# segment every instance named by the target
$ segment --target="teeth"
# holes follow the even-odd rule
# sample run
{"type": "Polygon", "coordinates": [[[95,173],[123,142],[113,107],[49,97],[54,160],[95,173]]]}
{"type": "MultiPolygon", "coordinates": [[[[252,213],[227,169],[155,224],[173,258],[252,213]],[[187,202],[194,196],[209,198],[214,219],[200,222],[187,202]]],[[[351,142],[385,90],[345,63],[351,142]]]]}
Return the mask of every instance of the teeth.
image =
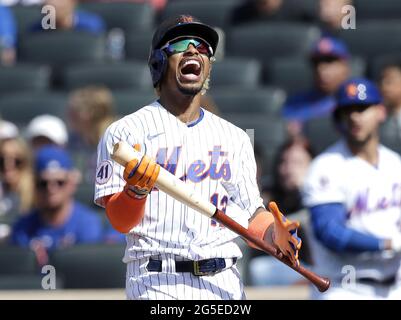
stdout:
{"type": "Polygon", "coordinates": [[[195,64],[198,68],[200,67],[200,63],[196,60],[190,59],[192,60],[188,60],[184,62],[183,67],[184,67],[190,64],[195,64]]]}

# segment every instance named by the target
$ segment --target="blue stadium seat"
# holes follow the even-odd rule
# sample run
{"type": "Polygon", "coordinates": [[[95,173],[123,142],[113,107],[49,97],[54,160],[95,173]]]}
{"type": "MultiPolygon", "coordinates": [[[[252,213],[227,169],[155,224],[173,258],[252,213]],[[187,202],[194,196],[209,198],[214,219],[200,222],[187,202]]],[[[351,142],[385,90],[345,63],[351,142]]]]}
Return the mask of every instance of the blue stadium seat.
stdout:
{"type": "Polygon", "coordinates": [[[232,56],[249,57],[259,59],[264,62],[267,62],[274,58],[289,56],[305,56],[309,53],[312,46],[320,36],[320,31],[316,26],[296,23],[260,23],[235,27],[227,34],[227,45],[226,54],[232,56]]]}
{"type": "Polygon", "coordinates": [[[0,98],[0,113],[3,118],[22,126],[26,125],[33,117],[42,114],[50,114],[61,117],[64,117],[64,111],[67,101],[67,97],[63,94],[51,92],[47,93],[31,92],[25,92],[23,93],[5,95],[0,98]]]}
{"type": "Polygon", "coordinates": [[[129,62],[130,63],[104,64],[74,65],[66,68],[64,75],[64,88],[70,90],[89,85],[104,85],[111,89],[127,89],[148,90],[152,88],[152,82],[148,66],[146,63],[134,62],[129,62]]]}
{"type": "Polygon", "coordinates": [[[22,37],[19,47],[19,60],[27,62],[49,64],[59,66],[65,66],[66,64],[90,62],[94,63],[103,61],[105,57],[105,38],[101,35],[95,35],[83,32],[70,32],[54,31],[46,32],[44,31],[22,37]]]}
{"type": "Polygon", "coordinates": [[[222,87],[229,87],[252,88],[258,87],[260,85],[260,81],[262,69],[261,63],[258,60],[241,58],[226,58],[222,60],[217,62],[212,65],[211,78],[211,86],[219,88],[222,87]]]}
{"type": "Polygon", "coordinates": [[[6,93],[26,91],[44,91],[49,89],[51,80],[50,81],[51,72],[50,68],[46,66],[35,65],[25,64],[18,64],[12,67],[0,67],[0,95],[6,93]]]}
{"type": "Polygon", "coordinates": [[[106,23],[107,29],[120,28],[129,33],[141,32],[141,30],[150,30],[153,28],[154,16],[154,12],[151,6],[147,3],[139,3],[121,2],[111,3],[113,2],[101,3],[97,2],[95,3],[84,3],[79,6],[81,9],[95,13],[102,17],[106,23]]]}

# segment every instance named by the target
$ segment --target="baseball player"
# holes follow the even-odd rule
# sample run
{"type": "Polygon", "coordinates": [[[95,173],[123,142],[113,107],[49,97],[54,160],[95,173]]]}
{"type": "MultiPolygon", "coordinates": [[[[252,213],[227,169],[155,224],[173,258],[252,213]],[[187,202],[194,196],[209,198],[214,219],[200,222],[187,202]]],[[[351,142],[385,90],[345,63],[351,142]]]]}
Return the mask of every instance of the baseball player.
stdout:
{"type": "Polygon", "coordinates": [[[107,216],[115,229],[126,234],[127,246],[123,261],[127,264],[126,293],[128,299],[244,299],[243,286],[235,263],[242,255],[240,249],[233,241],[237,235],[154,187],[159,165],[178,177],[205,199],[212,202],[229,216],[248,228],[257,236],[274,245],[294,263],[298,264],[298,251],[302,243],[295,232],[299,224],[285,219],[275,206],[273,214],[264,209],[256,181],[256,166],[251,143],[245,132],[202,108],[200,104],[201,95],[207,88],[211,66],[218,42],[218,34],[214,29],[189,16],[182,15],[165,21],[158,27],[153,37],[149,61],[150,70],[159,99],[109,126],[98,146],[98,163],[96,175],[95,202],[105,207],[107,216]],[[145,154],[140,163],[133,159],[124,169],[110,159],[114,144],[124,140],[145,154]]]}
{"type": "Polygon", "coordinates": [[[380,144],[378,130],[380,125],[385,119],[385,110],[378,90],[375,85],[366,79],[355,78],[347,81],[341,86],[336,95],[336,107],[333,114],[335,123],[343,138],[320,155],[312,163],[304,188],[304,202],[310,210],[313,229],[313,257],[317,268],[321,273],[330,277],[332,281],[331,289],[321,295],[317,291],[313,291],[313,298],[332,299],[401,299],[401,290],[399,272],[401,254],[401,232],[400,228],[401,200],[401,160],[398,154],[380,144]]]}

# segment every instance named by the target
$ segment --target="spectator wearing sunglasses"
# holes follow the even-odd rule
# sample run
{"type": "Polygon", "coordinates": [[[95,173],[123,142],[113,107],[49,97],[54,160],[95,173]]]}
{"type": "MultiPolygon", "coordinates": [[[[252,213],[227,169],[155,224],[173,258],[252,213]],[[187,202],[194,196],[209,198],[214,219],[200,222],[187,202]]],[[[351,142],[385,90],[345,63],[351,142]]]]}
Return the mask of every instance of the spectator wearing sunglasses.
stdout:
{"type": "Polygon", "coordinates": [[[83,243],[94,243],[102,241],[102,223],[100,217],[94,211],[74,200],[74,194],[80,178],[78,172],[74,168],[68,153],[62,148],[55,146],[46,146],[37,151],[34,164],[36,185],[35,200],[36,207],[26,216],[18,220],[14,226],[12,236],[13,244],[25,247],[30,247],[36,252],[50,251],[57,248],[61,248],[83,243]]]}
{"type": "Polygon", "coordinates": [[[0,242],[4,242],[10,234],[11,229],[10,227],[20,214],[27,211],[32,207],[34,187],[30,152],[24,140],[19,135],[17,127],[11,123],[4,121],[0,121],[0,242]]]}
{"type": "Polygon", "coordinates": [[[311,119],[330,116],[335,104],[333,95],[339,87],[350,75],[350,67],[349,63],[350,55],[347,47],[342,41],[333,37],[322,37],[314,46],[310,55],[310,61],[313,69],[314,85],[310,90],[293,95],[289,97],[283,108],[283,116],[288,122],[288,128],[292,136],[302,132],[302,124],[311,119]]]}

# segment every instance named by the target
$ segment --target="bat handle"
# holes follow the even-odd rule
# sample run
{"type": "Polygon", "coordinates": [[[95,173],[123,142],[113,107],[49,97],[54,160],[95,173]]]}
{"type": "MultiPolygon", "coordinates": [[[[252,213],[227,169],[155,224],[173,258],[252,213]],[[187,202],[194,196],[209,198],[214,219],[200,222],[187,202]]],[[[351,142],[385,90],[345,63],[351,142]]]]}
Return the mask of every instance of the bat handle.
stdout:
{"type": "Polygon", "coordinates": [[[275,248],[261,239],[256,237],[252,234],[245,228],[226,215],[220,210],[216,210],[215,214],[213,215],[213,219],[221,223],[228,228],[242,237],[253,243],[262,250],[284,263],[288,266],[294,270],[299,273],[316,286],[320,292],[324,292],[328,289],[330,285],[330,281],[328,278],[322,277],[307,269],[300,265],[295,267],[286,256],[285,256],[275,248]]]}

